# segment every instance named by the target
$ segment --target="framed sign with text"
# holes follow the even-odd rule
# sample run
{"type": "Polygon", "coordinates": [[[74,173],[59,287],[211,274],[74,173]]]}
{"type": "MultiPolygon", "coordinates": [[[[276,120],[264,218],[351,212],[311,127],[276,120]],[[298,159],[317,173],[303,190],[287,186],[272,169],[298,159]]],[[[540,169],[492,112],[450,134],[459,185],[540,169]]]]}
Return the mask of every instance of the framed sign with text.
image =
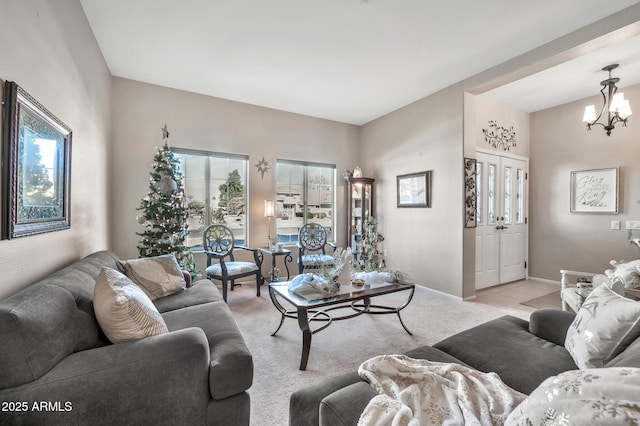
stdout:
{"type": "Polygon", "coordinates": [[[609,168],[607,169],[599,169],[571,172],[571,202],[570,211],[574,213],[593,213],[618,214],[618,176],[619,172],[618,168],[609,168]]]}

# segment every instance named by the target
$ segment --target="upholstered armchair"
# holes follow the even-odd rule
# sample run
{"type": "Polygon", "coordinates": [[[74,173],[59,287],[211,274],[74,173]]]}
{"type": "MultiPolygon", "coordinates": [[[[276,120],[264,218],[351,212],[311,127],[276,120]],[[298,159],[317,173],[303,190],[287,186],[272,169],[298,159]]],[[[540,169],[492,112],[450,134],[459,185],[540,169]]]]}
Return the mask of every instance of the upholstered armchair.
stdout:
{"type": "Polygon", "coordinates": [[[220,224],[213,224],[204,229],[203,244],[204,252],[207,257],[207,263],[206,274],[207,278],[221,281],[222,285],[222,293],[224,301],[227,302],[227,286],[229,281],[231,284],[231,290],[234,290],[236,280],[242,278],[255,275],[256,279],[256,288],[257,296],[260,297],[260,287],[264,280],[261,273],[262,255],[257,249],[236,245],[233,233],[227,226],[220,224]],[[254,262],[240,261],[235,260],[234,253],[235,249],[243,250],[252,253],[254,262]],[[212,260],[217,261],[212,264],[212,260]]]}
{"type": "Polygon", "coordinates": [[[335,244],[328,241],[328,233],[326,228],[316,223],[308,223],[300,228],[297,245],[299,252],[298,261],[299,273],[301,274],[308,269],[320,269],[325,266],[329,267],[334,265],[334,260],[333,256],[327,253],[327,246],[331,248],[333,253],[336,248],[335,244]]]}

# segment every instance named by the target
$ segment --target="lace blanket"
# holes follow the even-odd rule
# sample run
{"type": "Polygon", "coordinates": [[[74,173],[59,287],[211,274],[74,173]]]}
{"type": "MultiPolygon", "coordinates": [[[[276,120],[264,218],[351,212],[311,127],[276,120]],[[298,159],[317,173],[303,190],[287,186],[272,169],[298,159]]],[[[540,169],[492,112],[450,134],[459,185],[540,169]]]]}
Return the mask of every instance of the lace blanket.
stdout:
{"type": "Polygon", "coordinates": [[[496,373],[483,373],[458,364],[441,363],[415,359],[402,355],[383,355],[368,360],[359,367],[359,375],[365,380],[380,394],[371,400],[359,419],[358,426],[406,425],[410,426],[435,425],[502,425],[509,414],[526,396],[505,385],[496,373]]]}

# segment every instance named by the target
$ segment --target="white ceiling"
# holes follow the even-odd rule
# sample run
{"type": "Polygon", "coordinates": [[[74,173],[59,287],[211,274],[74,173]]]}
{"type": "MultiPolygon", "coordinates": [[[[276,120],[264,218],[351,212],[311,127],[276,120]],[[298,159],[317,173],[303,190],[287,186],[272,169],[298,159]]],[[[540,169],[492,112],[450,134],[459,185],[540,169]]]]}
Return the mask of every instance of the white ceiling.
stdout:
{"type": "MultiPolygon", "coordinates": [[[[639,2],[635,0],[544,0],[515,2],[511,0],[465,0],[443,1],[413,0],[80,0],[111,73],[116,76],[306,115],[360,125],[517,56],[639,2]]],[[[595,94],[606,75],[596,71],[611,62],[620,62],[621,86],[639,82],[640,68],[632,68],[632,62],[639,62],[640,41],[629,41],[623,52],[610,51],[606,60],[600,57],[571,61],[569,73],[560,66],[547,70],[542,85],[533,77],[523,85],[516,84],[492,91],[491,95],[525,110],[533,111],[595,94]],[[557,97],[561,91],[571,95],[557,97]]]]}
{"type": "Polygon", "coordinates": [[[621,89],[628,86],[640,83],[640,36],[637,36],[603,48],[559,65],[521,79],[484,93],[491,98],[529,112],[533,112],[561,104],[598,95],[601,88],[600,82],[608,77],[608,73],[601,70],[604,66],[618,63],[619,67],[612,71],[612,76],[620,78],[618,85],[621,89]]]}

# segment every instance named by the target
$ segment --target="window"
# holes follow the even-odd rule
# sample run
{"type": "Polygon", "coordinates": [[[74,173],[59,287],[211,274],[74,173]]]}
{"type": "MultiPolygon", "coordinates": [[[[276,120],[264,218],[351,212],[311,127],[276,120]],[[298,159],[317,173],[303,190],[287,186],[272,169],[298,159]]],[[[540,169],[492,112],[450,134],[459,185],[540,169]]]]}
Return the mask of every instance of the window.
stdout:
{"type": "Polygon", "coordinates": [[[277,235],[280,241],[287,243],[297,243],[299,228],[308,222],[315,222],[327,228],[329,240],[334,241],[335,215],[335,191],[336,169],[335,165],[331,165],[283,160],[278,160],[276,171],[276,201],[277,235]]]}
{"type": "Polygon", "coordinates": [[[245,244],[248,236],[246,215],[247,195],[248,156],[175,148],[171,148],[179,160],[189,212],[188,233],[185,244],[195,250],[202,250],[203,229],[211,223],[222,223],[227,225],[234,234],[236,244],[245,244]]]}

